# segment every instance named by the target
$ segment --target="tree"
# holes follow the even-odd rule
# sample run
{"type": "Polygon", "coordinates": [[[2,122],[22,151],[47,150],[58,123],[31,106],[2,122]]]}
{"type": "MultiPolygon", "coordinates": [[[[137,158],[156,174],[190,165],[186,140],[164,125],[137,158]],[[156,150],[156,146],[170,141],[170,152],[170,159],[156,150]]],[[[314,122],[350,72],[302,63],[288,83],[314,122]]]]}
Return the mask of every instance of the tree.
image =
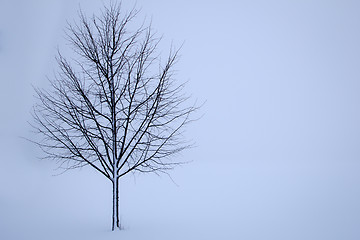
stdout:
{"type": "Polygon", "coordinates": [[[178,58],[178,51],[171,50],[165,61],[161,61],[161,54],[156,53],[161,39],[156,37],[150,26],[142,26],[131,32],[129,28],[138,13],[135,9],[123,15],[120,6],[115,4],[104,8],[100,16],[86,17],[80,10],[79,23],[69,24],[66,33],[76,57],[66,58],[58,51],[57,61],[59,70],[50,80],[51,86],[50,90],[35,88],[38,101],[34,107],[32,125],[39,137],[34,142],[43,150],[45,159],[54,159],[64,171],[89,166],[95,169],[111,182],[113,190],[113,199],[112,230],[120,228],[119,215],[119,179],[130,172],[164,172],[181,163],[173,160],[173,156],[192,145],[183,136],[184,126],[191,122],[190,115],[198,108],[194,105],[188,105],[188,96],[183,93],[185,83],[177,83],[174,77],[174,65],[178,58]]]}

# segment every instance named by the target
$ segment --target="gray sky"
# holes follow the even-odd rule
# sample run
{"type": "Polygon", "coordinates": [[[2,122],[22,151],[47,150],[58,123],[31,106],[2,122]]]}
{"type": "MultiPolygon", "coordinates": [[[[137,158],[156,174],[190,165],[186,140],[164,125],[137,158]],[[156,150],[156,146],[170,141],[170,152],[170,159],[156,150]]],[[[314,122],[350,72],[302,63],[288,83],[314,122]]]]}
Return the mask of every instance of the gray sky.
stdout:
{"type": "MultiPolygon", "coordinates": [[[[174,171],[173,176],[179,187],[175,186],[167,177],[145,176],[125,178],[122,183],[122,217],[130,230],[124,234],[133,240],[145,233],[166,239],[170,236],[191,239],[360,239],[360,233],[360,174],[360,124],[360,1],[256,1],[183,1],[137,0],[137,6],[142,8],[140,22],[145,15],[159,34],[164,34],[164,52],[172,41],[178,47],[185,41],[178,67],[178,79],[189,80],[188,91],[201,101],[207,101],[202,110],[204,117],[189,128],[188,135],[196,140],[198,147],[185,153],[180,158],[195,161],[174,171]]],[[[83,219],[84,213],[88,220],[83,223],[105,229],[110,223],[110,186],[95,173],[87,171],[69,173],[55,178],[47,177],[54,172],[45,169],[42,163],[33,163],[19,146],[15,137],[27,129],[26,122],[33,101],[31,85],[46,86],[45,76],[55,71],[54,56],[58,45],[65,50],[63,29],[66,21],[75,19],[79,3],[86,13],[98,12],[103,1],[0,0],[0,62],[1,90],[0,149],[2,153],[0,173],[0,205],[2,200],[8,215],[17,216],[21,210],[13,205],[17,200],[27,213],[27,218],[32,219],[35,209],[43,209],[36,222],[43,223],[47,217],[60,214],[63,222],[67,222],[70,208],[72,219],[83,219]],[[15,190],[23,187],[24,180],[28,190],[24,192],[15,190]],[[22,196],[32,199],[27,203],[23,203],[22,196]],[[90,200],[83,204],[83,196],[90,200]],[[55,204],[56,210],[50,214],[55,204]],[[99,209],[98,202],[103,203],[99,209]]],[[[128,0],[123,5],[128,10],[134,3],[128,0]]],[[[13,223],[0,214],[0,232],[2,221],[13,223]]]]}

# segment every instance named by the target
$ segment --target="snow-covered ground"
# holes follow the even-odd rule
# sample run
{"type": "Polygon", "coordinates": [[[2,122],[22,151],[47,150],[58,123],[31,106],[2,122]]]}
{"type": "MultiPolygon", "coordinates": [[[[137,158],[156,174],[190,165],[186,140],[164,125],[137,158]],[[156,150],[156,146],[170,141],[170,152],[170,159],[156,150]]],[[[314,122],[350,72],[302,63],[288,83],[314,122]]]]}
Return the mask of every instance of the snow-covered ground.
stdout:
{"type": "Polygon", "coordinates": [[[23,159],[16,159],[17,153],[14,157],[8,155],[14,162],[3,165],[0,171],[1,188],[0,195],[0,239],[187,239],[340,239],[356,239],[360,234],[358,226],[360,219],[358,176],[359,163],[330,163],[317,164],[299,161],[287,165],[270,162],[258,162],[242,160],[229,165],[225,159],[222,163],[202,160],[181,167],[171,173],[176,185],[166,176],[147,175],[124,178],[121,183],[121,214],[124,231],[114,233],[110,231],[111,221],[111,185],[100,175],[90,170],[73,171],[56,177],[49,176],[52,171],[36,163],[30,164],[23,159]]]}

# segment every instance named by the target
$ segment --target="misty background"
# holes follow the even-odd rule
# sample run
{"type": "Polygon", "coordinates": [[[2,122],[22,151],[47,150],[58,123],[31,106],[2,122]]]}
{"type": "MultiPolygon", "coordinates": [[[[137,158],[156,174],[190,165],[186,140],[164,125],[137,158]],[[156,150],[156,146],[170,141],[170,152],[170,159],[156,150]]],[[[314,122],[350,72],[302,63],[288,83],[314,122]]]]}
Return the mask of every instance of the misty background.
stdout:
{"type": "MultiPolygon", "coordinates": [[[[28,134],[31,108],[34,102],[32,85],[46,88],[48,79],[56,69],[55,58],[57,46],[69,55],[64,36],[65,21],[76,22],[79,5],[87,15],[96,14],[107,1],[33,0],[0,0],[0,239],[48,239],[50,235],[68,239],[78,235],[100,239],[114,239],[120,236],[124,239],[299,239],[341,239],[354,240],[360,238],[360,147],[360,2],[347,0],[289,1],[242,0],[204,1],[154,1],[136,0],[136,7],[142,10],[136,21],[142,22],[145,17],[163,38],[161,49],[166,54],[171,44],[182,47],[177,79],[188,81],[187,92],[200,102],[207,101],[201,111],[204,116],[188,128],[187,136],[196,141],[197,147],[184,152],[177,160],[194,161],[173,170],[171,175],[176,184],[165,175],[129,175],[121,180],[120,201],[122,220],[125,231],[115,234],[110,233],[111,217],[111,183],[90,168],[71,171],[53,178],[55,163],[38,161],[35,157],[37,150],[18,138],[28,134]]],[[[129,10],[135,5],[135,1],[123,0],[123,10],[129,10]]]]}

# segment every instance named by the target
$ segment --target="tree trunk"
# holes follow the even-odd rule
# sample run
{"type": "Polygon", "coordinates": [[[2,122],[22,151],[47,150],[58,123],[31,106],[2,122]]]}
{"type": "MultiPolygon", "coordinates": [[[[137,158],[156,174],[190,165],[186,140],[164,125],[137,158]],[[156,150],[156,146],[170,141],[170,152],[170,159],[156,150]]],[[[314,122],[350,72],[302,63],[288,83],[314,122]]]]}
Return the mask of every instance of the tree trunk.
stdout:
{"type": "Polygon", "coordinates": [[[112,230],[113,232],[116,228],[120,229],[119,212],[119,183],[118,179],[114,179],[113,184],[113,208],[112,225],[112,230]]]}

